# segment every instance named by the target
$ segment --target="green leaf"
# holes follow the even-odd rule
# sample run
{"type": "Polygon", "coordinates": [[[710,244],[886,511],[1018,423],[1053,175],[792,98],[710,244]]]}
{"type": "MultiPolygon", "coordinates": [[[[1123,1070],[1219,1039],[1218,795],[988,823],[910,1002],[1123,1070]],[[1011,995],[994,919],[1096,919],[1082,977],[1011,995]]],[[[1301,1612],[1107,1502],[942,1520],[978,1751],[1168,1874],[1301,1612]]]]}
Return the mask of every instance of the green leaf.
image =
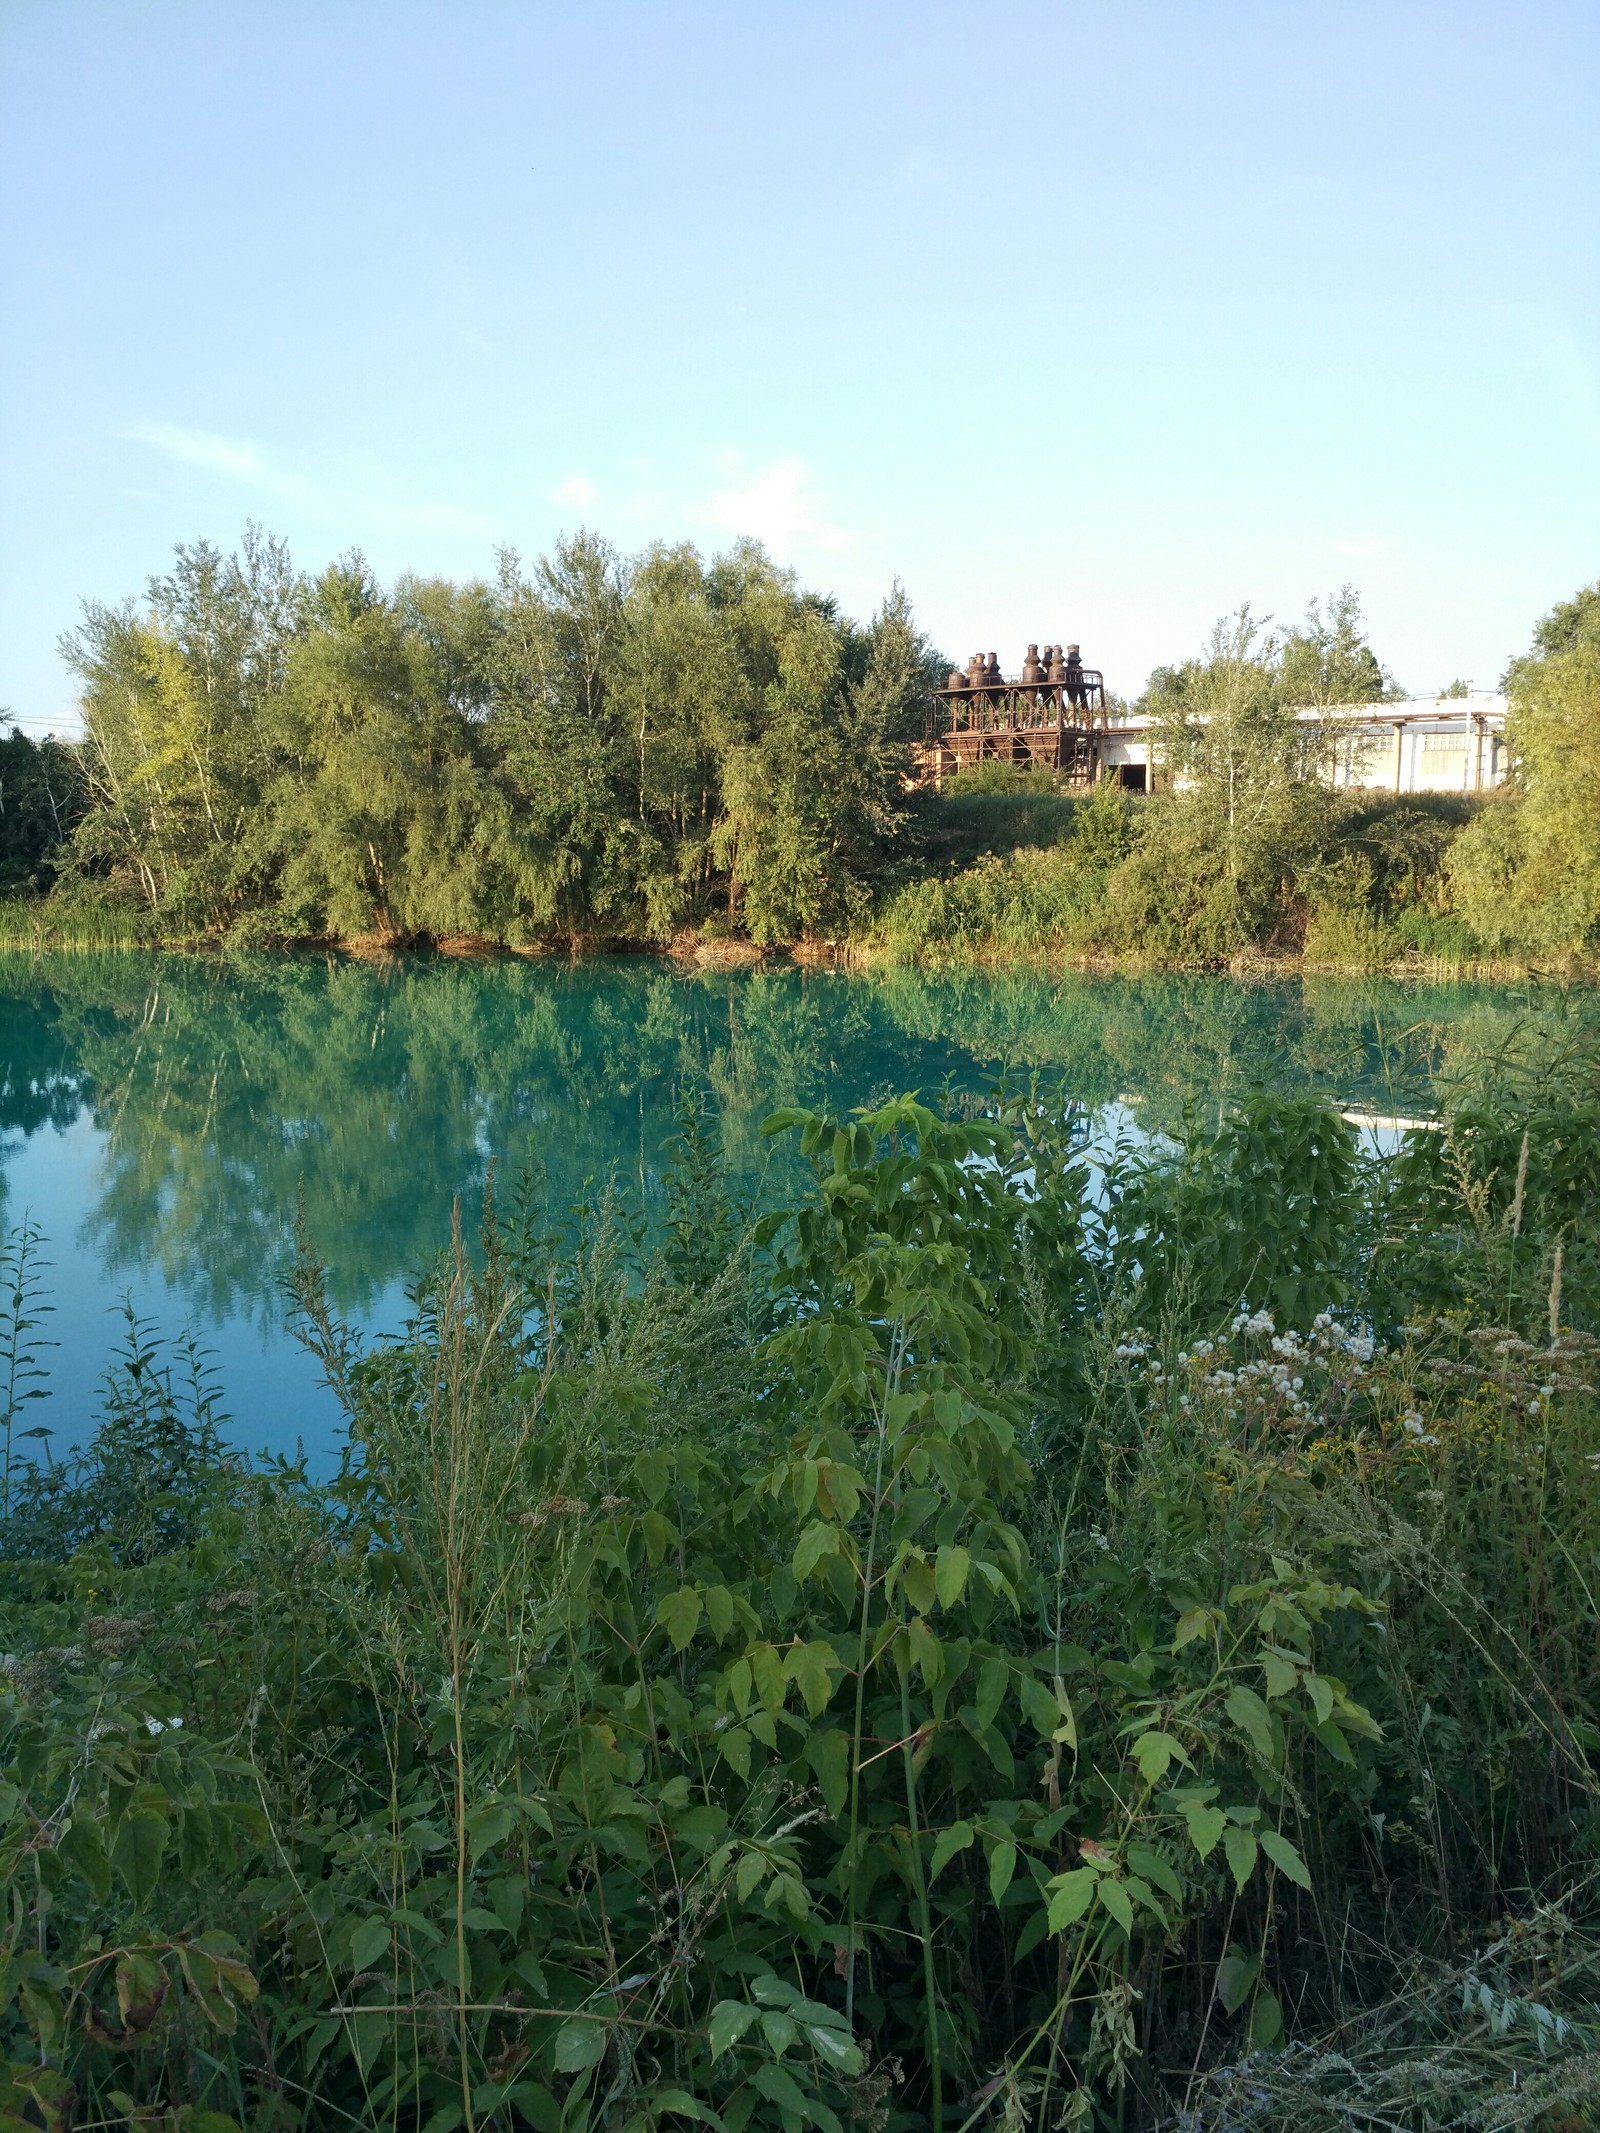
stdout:
{"type": "Polygon", "coordinates": [[[919,1550],[906,1552],[901,1567],[902,1587],[913,1610],[920,1615],[932,1611],[936,1597],[934,1572],[919,1550]]]}
{"type": "Polygon", "coordinates": [[[1061,1677],[1057,1675],[1053,1680],[1052,1686],[1059,1713],[1059,1721],[1052,1735],[1052,1741],[1067,1746],[1075,1759],[1078,1752],[1078,1735],[1076,1719],[1070,1698],[1061,1677]]]}
{"type": "Polygon", "coordinates": [[[841,1542],[838,1527],[816,1520],[805,1528],[793,1552],[791,1567],[794,1578],[801,1583],[816,1569],[823,1559],[836,1553],[841,1542]]]}
{"type": "Polygon", "coordinates": [[[770,1862],[764,1854],[752,1848],[747,1848],[742,1855],[735,1877],[735,1888],[738,1899],[742,1902],[747,1901],[755,1889],[770,1870],[770,1862]]]}
{"type": "Polygon", "coordinates": [[[1297,1668],[1283,1655],[1271,1649],[1263,1648],[1260,1654],[1268,1699],[1273,1699],[1292,1692],[1298,1683],[1299,1675],[1297,1668]]]}
{"type": "Polygon", "coordinates": [[[608,2040],[607,2029],[603,2023],[596,2021],[569,2019],[557,2030],[554,2042],[553,2062],[557,2072],[578,2073],[593,2067],[604,2057],[608,2040]]]}
{"type": "Polygon", "coordinates": [[[843,1812],[849,1792],[849,1740],[841,1730],[831,1729],[826,1732],[812,1734],[806,1745],[806,1757],[817,1777],[824,1801],[831,1815],[837,1816],[843,1812]]]}
{"type": "Polygon", "coordinates": [[[999,1906],[1013,1878],[1018,1857],[1017,1846],[1008,1840],[994,1844],[989,1860],[989,1885],[992,1902],[999,1906]]]}
{"type": "Polygon", "coordinates": [[[976,1699],[976,1714],[979,1732],[987,1731],[992,1725],[1004,1697],[1009,1669],[1006,1661],[999,1657],[992,1657],[983,1661],[979,1671],[976,1699]]]}
{"type": "Polygon", "coordinates": [[[1156,1729],[1139,1735],[1131,1746],[1142,1779],[1148,1787],[1159,1783],[1174,1760],[1187,1764],[1189,1759],[1181,1745],[1173,1736],[1156,1729]]]}
{"type": "Polygon", "coordinates": [[[671,1480],[671,1463],[666,1453],[658,1448],[652,1448],[641,1454],[635,1462],[634,1471],[641,1493],[648,1505],[654,1506],[666,1492],[671,1480]]]}
{"type": "Polygon", "coordinates": [[[757,2018],[758,2009],[742,2002],[723,2000],[714,2007],[708,2025],[707,2036],[713,2062],[740,2041],[757,2018]]]}
{"type": "Polygon", "coordinates": [[[1270,1715],[1263,1700],[1246,1686],[1238,1685],[1230,1691],[1225,1701],[1225,1711],[1234,1724],[1248,1739],[1264,1762],[1275,1762],[1275,1744],[1270,1715]]]}
{"type": "Polygon", "coordinates": [[[1268,1830],[1262,1832],[1260,1843],[1269,1860],[1289,1879],[1308,1891],[1311,1887],[1311,1878],[1301,1855],[1293,1843],[1278,1831],[1268,1830]]]}
{"type": "Polygon", "coordinates": [[[1048,1929],[1053,1933],[1060,1933],[1083,1916],[1093,1899],[1099,1876],[1092,1868],[1082,1867],[1053,1878],[1049,1883],[1048,1929]]]}
{"type": "Polygon", "coordinates": [[[360,1973],[371,1969],[387,1951],[391,1943],[390,1925],[385,1920],[369,1916],[358,1925],[352,1938],[350,1958],[350,1970],[360,1973]]]}
{"type": "Polygon", "coordinates": [[[466,1817],[466,1829],[471,1859],[475,1865],[485,1853],[504,1841],[515,1825],[516,1811],[514,1803],[500,1799],[490,1799],[475,1806],[466,1817]]]}
{"type": "Polygon", "coordinates": [[[697,1589],[686,1586],[663,1596],[656,1610],[656,1622],[666,1629],[674,1651],[681,1652],[686,1649],[696,1633],[703,1611],[702,1597],[697,1589]]]}
{"type": "Polygon", "coordinates": [[[1215,1620],[1214,1611],[1208,1607],[1198,1606],[1189,1609],[1181,1616],[1177,1624],[1171,1649],[1174,1654],[1181,1651],[1187,1644],[1208,1631],[1215,1620]]]}
{"type": "Polygon", "coordinates": [[[730,1703],[742,1715],[747,1711],[752,1687],[752,1671],[748,1658],[740,1657],[729,1666],[725,1677],[730,1703]]]}
{"type": "Polygon", "coordinates": [[[806,2004],[796,1988],[773,1972],[767,1970],[752,1978],[749,1988],[752,1996],[761,2005],[795,2009],[806,2004]]]}
{"type": "Polygon", "coordinates": [[[780,2056],[793,2044],[798,2041],[800,2032],[798,2026],[789,2014],[779,2009],[769,2009],[763,2011],[760,2019],[762,2030],[768,2046],[775,2056],[780,2056]]]}
{"type": "Polygon", "coordinates": [[[1318,1725],[1327,1723],[1332,1715],[1334,1699],[1332,1688],[1321,1676],[1308,1672],[1303,1679],[1303,1684],[1312,1704],[1318,1725]]]}
{"type": "Polygon", "coordinates": [[[655,2115],[672,2114],[691,2118],[718,2127],[723,2123],[716,2112],[680,2088],[668,2088],[654,2093],[643,2099],[655,2115]]]}
{"type": "Polygon", "coordinates": [[[1256,1959],[1230,1950],[1219,1963],[1217,1974],[1217,1991],[1226,2012],[1232,2015],[1241,2006],[1253,1987],[1260,1967],[1256,1959]]]}
{"type": "Polygon", "coordinates": [[[109,1897],[111,1889],[111,1862],[107,1854],[102,1826],[84,1810],[75,1813],[57,1848],[59,1854],[85,1881],[97,1903],[104,1904],[109,1897]]]}
{"type": "Polygon", "coordinates": [[[1238,1890],[1242,1891],[1255,1869],[1258,1851],[1257,1839],[1248,1831],[1231,1824],[1224,1833],[1224,1852],[1238,1890]]]}
{"type": "Polygon", "coordinates": [[[1331,1720],[1315,1725],[1314,1734],[1320,1745],[1339,1763],[1353,1767],[1355,1758],[1342,1729],[1331,1720]]]}
{"type": "Polygon", "coordinates": [[[1227,1825],[1227,1818],[1222,1808],[1195,1800],[1185,1800],[1182,1809],[1189,1837],[1199,1857],[1205,1859],[1218,1841],[1227,1825]]]}
{"type": "Polygon", "coordinates": [[[1127,1862],[1132,1870],[1160,1888],[1176,1902],[1182,1903],[1184,1891],[1183,1884],[1170,1861],[1151,1845],[1135,1842],[1127,1846],[1127,1862]]]}
{"type": "Polygon", "coordinates": [[[1284,2026],[1281,2005],[1277,1997],[1270,1989],[1263,1988],[1258,1994],[1252,2009],[1249,2033],[1251,2048],[1257,2050],[1273,2050],[1283,2040],[1284,2026]]]}
{"type": "Polygon", "coordinates": [[[1122,1928],[1131,1935],[1133,1918],[1132,1905],[1127,1891],[1116,1878],[1100,1877],[1096,1892],[1099,1902],[1122,1928]]]}
{"type": "Polygon", "coordinates": [[[956,1854],[971,1847],[974,1841],[974,1832],[970,1822],[962,1820],[940,1831],[935,1841],[929,1873],[929,1883],[936,1880],[943,1869],[956,1854]]]}
{"type": "Polygon", "coordinates": [[[717,1585],[706,1588],[704,1599],[707,1619],[712,1633],[720,1645],[732,1630],[735,1618],[735,1608],[732,1595],[725,1586],[717,1585]]]}
{"type": "Polygon", "coordinates": [[[958,1602],[965,1588],[971,1568],[970,1552],[958,1543],[939,1546],[936,1557],[935,1572],[936,1595],[941,1608],[951,1608],[958,1602]]]}
{"type": "Polygon", "coordinates": [[[142,1907],[158,1884],[163,1857],[169,1840],[169,1825],[163,1817],[148,1809],[125,1815],[112,1845],[111,1864],[127,1887],[136,1907],[142,1907]]]}
{"type": "Polygon", "coordinates": [[[838,2071],[849,2076],[856,2076],[863,2070],[864,2058],[861,2048],[852,2041],[844,2028],[818,2024],[806,2026],[805,2034],[819,2054],[838,2071]]]}
{"type": "Polygon", "coordinates": [[[940,1642],[923,1617],[915,1615],[907,1625],[906,1636],[911,1659],[918,1669],[925,1685],[931,1690],[937,1687],[944,1675],[944,1654],[940,1642]]]}
{"type": "Polygon", "coordinates": [[[1050,1740],[1059,1722],[1060,1714],[1056,1700],[1043,1683],[1030,1673],[1020,1671],[1017,1678],[1018,1701],[1025,1718],[1042,1740],[1050,1740]]]}
{"type": "Polygon", "coordinates": [[[757,2068],[751,2078],[754,2087],[782,2110],[790,2111],[803,2118],[810,2116],[807,2098],[788,2070],[776,2065],[766,2064],[757,2068]]]}
{"type": "Polygon", "coordinates": [[[829,1669],[839,1663],[833,1647],[827,1641],[818,1640],[790,1648],[785,1661],[785,1678],[797,1684],[809,1715],[815,1719],[826,1708],[832,1693],[829,1669]]]}

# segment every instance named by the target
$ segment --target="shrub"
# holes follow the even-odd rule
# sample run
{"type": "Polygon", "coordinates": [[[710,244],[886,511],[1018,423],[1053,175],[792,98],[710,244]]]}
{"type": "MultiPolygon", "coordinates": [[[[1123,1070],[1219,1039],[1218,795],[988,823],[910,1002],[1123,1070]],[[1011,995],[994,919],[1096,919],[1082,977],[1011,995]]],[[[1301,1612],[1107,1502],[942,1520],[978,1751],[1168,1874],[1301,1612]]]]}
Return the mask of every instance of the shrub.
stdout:
{"type": "MultiPolygon", "coordinates": [[[[477,1258],[456,1231],[403,1337],[362,1350],[330,1312],[317,1268],[296,1274],[306,1332],[348,1417],[349,1455],[329,1486],[228,1461],[203,1376],[190,1397],[137,1327],[104,1430],[84,1462],[14,1498],[3,1536],[0,1859],[8,1912],[0,2104],[24,2127],[91,2113],[188,2125],[637,2126],[685,2117],[736,2129],[963,2124],[980,2105],[1007,2126],[1154,2122],[1170,2099],[1157,2068],[1207,2066],[1365,2011],[1518,1906],[1584,1948],[1597,1670],[1586,1569],[1600,1540],[1600,1345],[1572,1320],[1600,1298],[1502,1277],[1502,1146],[1474,1143],[1459,1105],[1450,1161],[1409,1143],[1396,1165],[1365,1174],[1347,1126],[1314,1102],[1253,1098],[1214,1127],[1091,1174],[1058,1104],[1007,1098],[962,1121],[902,1097],[844,1119],[782,1114],[814,1169],[813,1191],[744,1230],[691,1114],[659,1252],[600,1208],[574,1237],[488,1211],[477,1258]]],[[[1572,1241],[1593,1203],[1577,1154],[1582,1065],[1528,1090],[1523,1128],[1557,1152],[1519,1166],[1510,1236],[1572,1241]]],[[[1549,2064],[1581,2066],[1586,1969],[1540,1983],[1549,2064]]]]}

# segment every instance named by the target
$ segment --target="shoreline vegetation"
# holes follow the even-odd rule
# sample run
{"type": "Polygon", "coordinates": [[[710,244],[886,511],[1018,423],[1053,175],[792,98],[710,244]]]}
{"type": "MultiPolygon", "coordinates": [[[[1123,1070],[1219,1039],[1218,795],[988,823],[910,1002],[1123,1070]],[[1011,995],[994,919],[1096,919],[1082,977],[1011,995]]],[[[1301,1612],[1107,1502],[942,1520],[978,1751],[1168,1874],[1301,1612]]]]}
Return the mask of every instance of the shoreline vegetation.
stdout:
{"type": "Polygon", "coordinates": [[[1490,796],[1333,791],[1320,774],[1353,708],[1394,694],[1348,588],[1282,632],[1239,610],[1192,660],[1151,674],[1137,708],[1154,722],[1165,790],[1061,792],[1047,774],[986,765],[935,794],[907,784],[948,661],[920,633],[901,587],[861,626],[746,542],[707,563],[692,549],[657,546],[626,562],[585,534],[528,570],[506,552],[491,583],[402,580],[386,592],[356,555],[313,578],[295,572],[283,547],[251,528],[233,557],[197,543],[135,605],[92,605],[62,649],[82,681],[83,743],[0,738],[0,942],[12,947],[319,947],[343,952],[660,952],[705,965],[787,954],[801,961],[1350,972],[1592,979],[1600,965],[1600,585],[1553,608],[1509,671],[1511,782],[1490,796]],[[1320,727],[1296,719],[1306,704],[1325,707],[1320,727]]]}
{"type": "Polygon", "coordinates": [[[1317,1094],[1253,1094],[1089,1170],[1072,1106],[1035,1087],[959,1117],[901,1097],[842,1116],[780,1112],[765,1130],[801,1158],[785,1205],[741,1201],[708,1106],[685,1099],[654,1237],[606,1193],[555,1215],[530,1188],[486,1198],[476,1247],[455,1226],[392,1340],[354,1340],[303,1245],[289,1280],[298,1325],[342,1408],[349,1448],[333,1478],[229,1452],[221,1389],[195,1345],[130,1321],[93,1441],[64,1462],[36,1456],[26,1427],[49,1370],[49,1277],[26,1227],[0,1249],[5,1458],[0,1524],[0,2112],[25,2129],[115,2122],[214,2133],[383,2125],[440,2133],[709,2125],[715,2133],[1014,2133],[1047,2128],[1283,2133],[1586,2125],[1600,2096],[1600,1649],[1592,1568],[1600,1554],[1600,1060],[1591,1026],[1462,1054],[1434,1090],[1443,1127],[1374,1154],[1317,1094]]]}

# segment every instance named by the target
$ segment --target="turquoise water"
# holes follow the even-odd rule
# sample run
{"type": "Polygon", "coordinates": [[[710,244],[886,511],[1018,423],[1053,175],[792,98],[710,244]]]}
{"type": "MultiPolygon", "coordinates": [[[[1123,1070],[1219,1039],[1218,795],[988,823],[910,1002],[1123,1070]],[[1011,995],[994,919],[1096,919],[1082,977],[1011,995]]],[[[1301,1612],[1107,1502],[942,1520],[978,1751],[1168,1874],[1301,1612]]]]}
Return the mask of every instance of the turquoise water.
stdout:
{"type": "Polygon", "coordinates": [[[557,1206],[575,1202],[611,1175],[626,1200],[658,1205],[663,1152],[685,1090],[709,1092],[733,1166],[756,1192],[778,1190],[759,1122],[780,1103],[852,1104],[898,1088],[978,1094],[1000,1068],[1039,1069],[1109,1126],[1171,1127],[1189,1102],[1208,1108],[1253,1081],[1321,1089],[1378,1114],[1426,1108],[1430,1066],[1504,1039],[1530,1015],[1528,996],[1501,988],[1334,981],[1247,983],[1222,978],[800,972],[684,973],[647,958],[580,963],[209,959],[131,954],[0,957],[0,1224],[31,1217],[44,1232],[53,1314],[52,1396],[31,1414],[64,1449],[90,1428],[125,1300],[169,1334],[190,1326],[216,1359],[234,1437],[249,1448],[329,1453],[332,1403],[287,1327],[283,1285],[299,1202],[336,1306],[360,1327],[382,1331],[401,1322],[406,1284],[446,1240],[453,1198],[472,1221],[492,1161],[506,1180],[535,1161],[557,1206]]]}

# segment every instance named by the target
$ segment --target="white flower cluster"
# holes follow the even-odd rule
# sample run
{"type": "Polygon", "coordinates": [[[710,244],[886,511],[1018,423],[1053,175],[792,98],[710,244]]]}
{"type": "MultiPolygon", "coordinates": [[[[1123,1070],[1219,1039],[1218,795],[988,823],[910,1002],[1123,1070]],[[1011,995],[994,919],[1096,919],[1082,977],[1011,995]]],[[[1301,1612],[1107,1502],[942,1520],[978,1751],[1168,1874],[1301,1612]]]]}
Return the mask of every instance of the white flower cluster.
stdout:
{"type": "Polygon", "coordinates": [[[1235,1337],[1242,1335],[1250,1336],[1269,1335],[1275,1331],[1275,1322],[1271,1312],[1263,1308],[1253,1313],[1240,1313],[1232,1320],[1230,1330],[1235,1337]]]}
{"type": "Polygon", "coordinates": [[[1418,1443],[1427,1446],[1437,1446],[1439,1442],[1437,1435],[1428,1431],[1424,1419],[1420,1413],[1411,1410],[1402,1419],[1402,1426],[1406,1434],[1418,1443]]]}
{"type": "Polygon", "coordinates": [[[1149,1354],[1151,1343],[1147,1337],[1136,1335],[1134,1337],[1115,1346],[1113,1353],[1116,1359],[1124,1362],[1137,1360],[1149,1354]]]}

